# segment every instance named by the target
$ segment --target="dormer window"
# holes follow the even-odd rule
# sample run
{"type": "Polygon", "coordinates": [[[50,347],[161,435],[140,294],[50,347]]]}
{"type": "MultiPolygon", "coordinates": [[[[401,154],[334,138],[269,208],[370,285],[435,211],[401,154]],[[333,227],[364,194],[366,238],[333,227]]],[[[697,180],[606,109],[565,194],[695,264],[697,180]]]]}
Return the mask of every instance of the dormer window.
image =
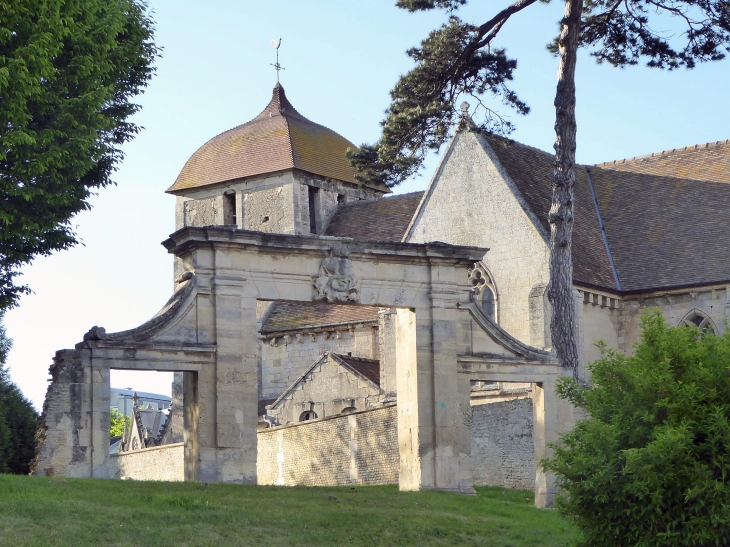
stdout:
{"type": "Polygon", "coordinates": [[[473,267],[468,270],[468,277],[472,292],[475,296],[484,314],[495,322],[498,322],[497,292],[492,277],[485,266],[482,262],[478,262],[473,267]]]}
{"type": "Polygon", "coordinates": [[[713,335],[717,334],[717,329],[709,316],[700,310],[695,309],[691,311],[680,321],[679,326],[696,326],[704,334],[709,334],[713,335]]]}

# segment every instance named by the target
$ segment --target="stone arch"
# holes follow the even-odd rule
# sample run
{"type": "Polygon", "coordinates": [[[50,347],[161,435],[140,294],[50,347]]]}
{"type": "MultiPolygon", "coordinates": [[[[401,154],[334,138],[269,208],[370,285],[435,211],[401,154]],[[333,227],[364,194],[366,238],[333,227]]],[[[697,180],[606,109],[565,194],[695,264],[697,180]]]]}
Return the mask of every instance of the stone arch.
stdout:
{"type": "Polygon", "coordinates": [[[697,308],[694,308],[687,313],[679,322],[677,326],[694,326],[700,329],[703,333],[710,334],[716,334],[719,332],[717,327],[714,322],[707,313],[697,308]]]}

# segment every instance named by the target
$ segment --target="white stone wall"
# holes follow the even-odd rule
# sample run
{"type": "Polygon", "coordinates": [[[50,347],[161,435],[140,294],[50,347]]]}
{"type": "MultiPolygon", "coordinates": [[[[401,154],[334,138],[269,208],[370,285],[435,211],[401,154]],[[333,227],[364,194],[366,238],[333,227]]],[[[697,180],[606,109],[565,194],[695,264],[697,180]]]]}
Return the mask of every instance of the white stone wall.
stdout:
{"type": "Polygon", "coordinates": [[[378,344],[377,321],[363,325],[356,325],[352,331],[346,330],[304,333],[297,335],[293,334],[286,337],[277,337],[273,343],[271,338],[262,340],[261,357],[261,383],[260,398],[265,399],[277,398],[326,351],[345,355],[349,352],[356,357],[378,359],[378,344]]]}
{"type": "Polygon", "coordinates": [[[582,306],[583,324],[584,362],[588,365],[600,357],[600,350],[595,346],[596,342],[601,341],[605,342],[609,348],[619,349],[619,325],[621,312],[620,308],[612,308],[595,303],[576,304],[582,306]]]}
{"type": "Polygon", "coordinates": [[[184,481],[184,443],[178,443],[119,454],[111,455],[108,464],[110,476],[119,479],[129,479],[143,481],[167,481],[171,482],[184,481]]]}
{"type": "Polygon", "coordinates": [[[243,194],[244,229],[273,233],[296,233],[295,226],[294,194],[295,184],[286,184],[270,188],[243,194]]]}
{"type": "Polygon", "coordinates": [[[533,406],[531,397],[472,406],[472,447],[471,452],[474,477],[474,485],[479,486],[497,486],[515,489],[535,489],[535,464],[533,436],[533,406]]]}
{"type": "Polygon", "coordinates": [[[264,430],[258,432],[257,478],[260,485],[287,485],[332,486],[352,484],[398,484],[399,458],[396,406],[392,405],[372,410],[343,415],[264,430]]]}
{"type": "Polygon", "coordinates": [[[491,154],[488,144],[475,133],[463,132],[457,134],[431,184],[425,201],[411,231],[408,242],[440,241],[460,245],[484,246],[490,249],[483,260],[493,276],[497,291],[499,324],[514,336],[526,342],[530,343],[529,296],[534,285],[548,282],[548,246],[537,221],[526,213],[517,190],[491,154]]]}

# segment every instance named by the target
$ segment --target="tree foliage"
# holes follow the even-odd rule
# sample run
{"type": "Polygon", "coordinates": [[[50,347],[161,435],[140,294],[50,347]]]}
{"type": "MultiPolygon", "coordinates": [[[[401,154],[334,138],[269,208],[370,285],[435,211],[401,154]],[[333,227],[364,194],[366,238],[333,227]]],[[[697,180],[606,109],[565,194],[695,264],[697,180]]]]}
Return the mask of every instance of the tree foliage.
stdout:
{"type": "Polygon", "coordinates": [[[2,322],[2,316],[0,313],[0,473],[28,474],[29,470],[29,465],[35,451],[35,434],[37,419],[37,415],[32,405],[23,395],[16,385],[11,382],[7,371],[4,367],[7,355],[11,348],[12,342],[6,335],[2,322]]]}
{"type": "Polygon", "coordinates": [[[560,510],[574,519],[584,532],[586,545],[613,547],[640,545],[649,546],[694,546],[727,545],[730,537],[730,348],[730,331],[720,336],[705,335],[694,327],[668,328],[659,310],[645,315],[642,322],[643,336],[632,357],[603,348],[603,357],[591,365],[593,387],[589,388],[564,378],[559,388],[560,395],[585,411],[587,416],[556,446],[553,458],[544,462],[546,468],[555,472],[564,494],[557,499],[560,510]]]}
{"type": "Polygon", "coordinates": [[[125,423],[129,428],[130,422],[130,418],[122,414],[116,409],[112,408],[110,412],[110,437],[115,437],[122,436],[124,431],[125,423]]]}
{"type": "MultiPolygon", "coordinates": [[[[391,103],[385,113],[381,138],[375,144],[364,144],[359,152],[350,151],[350,158],[359,171],[357,177],[360,181],[395,186],[418,171],[428,151],[437,150],[449,139],[460,118],[458,103],[470,96],[475,104],[473,115],[477,128],[507,135],[515,126],[494,108],[494,98],[518,114],[528,114],[529,108],[509,85],[518,62],[508,57],[506,50],[494,46],[498,33],[508,20],[538,0],[519,0],[479,25],[467,23],[454,15],[468,0],[398,0],[396,5],[411,12],[438,9],[448,11],[448,21],[422,41],[420,46],[406,51],[416,65],[400,78],[391,92],[391,103]]],[[[636,64],[644,59],[649,67],[672,69],[682,67],[693,68],[697,63],[723,59],[730,44],[730,4],[725,0],[583,0],[580,45],[588,49],[598,62],[607,62],[618,67],[636,64]]],[[[560,41],[557,37],[547,48],[557,54],[560,41]]]]}
{"type": "Polygon", "coordinates": [[[80,211],[89,208],[88,199],[94,189],[107,186],[122,157],[121,145],[132,138],[141,128],[128,120],[140,107],[131,101],[147,84],[154,70],[152,63],[158,51],[153,42],[153,25],[141,0],[6,0],[0,9],[0,310],[14,306],[20,294],[30,289],[15,284],[18,268],[37,256],[68,248],[77,242],[69,220],[80,211]]]}

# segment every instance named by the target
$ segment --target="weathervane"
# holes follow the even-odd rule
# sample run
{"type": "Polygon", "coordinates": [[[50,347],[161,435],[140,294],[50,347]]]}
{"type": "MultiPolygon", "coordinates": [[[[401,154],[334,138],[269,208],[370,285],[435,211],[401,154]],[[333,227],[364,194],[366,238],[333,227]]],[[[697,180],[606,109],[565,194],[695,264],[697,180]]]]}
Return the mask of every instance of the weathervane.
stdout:
{"type": "Polygon", "coordinates": [[[277,73],[277,85],[279,82],[279,72],[285,69],[279,64],[278,51],[281,44],[281,38],[279,38],[278,41],[275,38],[270,41],[276,50],[276,64],[271,64],[275,69],[277,73]]]}

